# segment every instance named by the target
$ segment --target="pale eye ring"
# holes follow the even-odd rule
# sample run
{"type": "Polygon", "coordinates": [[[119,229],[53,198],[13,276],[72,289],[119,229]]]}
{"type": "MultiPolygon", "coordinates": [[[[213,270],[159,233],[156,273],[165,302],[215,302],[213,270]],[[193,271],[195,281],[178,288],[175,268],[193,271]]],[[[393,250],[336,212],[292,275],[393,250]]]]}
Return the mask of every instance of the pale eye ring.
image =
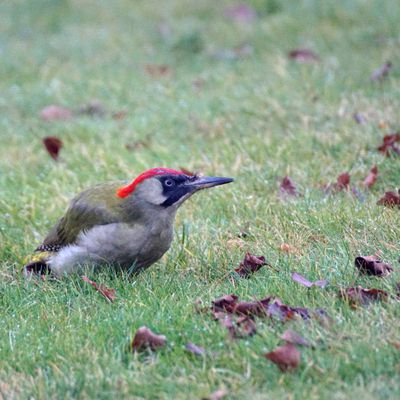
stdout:
{"type": "Polygon", "coordinates": [[[169,179],[165,180],[165,185],[168,187],[172,187],[174,185],[174,181],[172,179],[169,179]]]}

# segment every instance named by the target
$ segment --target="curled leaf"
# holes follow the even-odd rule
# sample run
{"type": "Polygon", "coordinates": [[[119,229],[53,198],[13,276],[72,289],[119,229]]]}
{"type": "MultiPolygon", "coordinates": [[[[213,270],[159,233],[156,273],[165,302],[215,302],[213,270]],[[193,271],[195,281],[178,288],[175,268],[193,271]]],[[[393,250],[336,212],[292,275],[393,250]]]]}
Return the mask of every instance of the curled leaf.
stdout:
{"type": "Polygon", "coordinates": [[[375,183],[377,179],[378,175],[378,169],[376,165],[374,165],[371,169],[368,175],[364,180],[363,183],[366,188],[371,188],[375,183]]]}
{"type": "Polygon", "coordinates": [[[154,351],[161,347],[163,347],[166,343],[166,337],[163,335],[157,335],[152,332],[148,327],[142,326],[136,332],[133,340],[131,346],[132,351],[136,351],[143,350],[148,348],[154,351]]]}
{"type": "Polygon", "coordinates": [[[398,156],[400,153],[400,148],[398,144],[396,143],[400,142],[400,132],[396,132],[398,133],[388,134],[390,135],[385,135],[383,139],[383,143],[377,148],[378,151],[382,153],[386,156],[390,156],[391,154],[396,153],[398,156]]]}
{"type": "Polygon", "coordinates": [[[310,281],[303,276],[297,273],[292,273],[291,278],[295,281],[306,287],[318,286],[322,288],[324,288],[327,284],[328,283],[327,280],[321,280],[313,281],[315,282],[310,281]]]}
{"type": "Polygon", "coordinates": [[[265,357],[277,365],[281,371],[286,372],[297,368],[300,362],[301,355],[298,349],[294,345],[290,343],[286,343],[285,345],[277,347],[274,351],[265,354],[265,357]]]}
{"type": "Polygon", "coordinates": [[[235,269],[235,272],[240,276],[244,278],[248,278],[262,267],[266,265],[267,265],[267,263],[264,256],[257,256],[253,255],[248,252],[249,253],[246,253],[244,258],[242,262],[240,263],[239,267],[235,269]]]}
{"type": "Polygon", "coordinates": [[[57,137],[51,136],[49,136],[42,139],[43,143],[47,151],[51,157],[55,160],[57,160],[61,149],[63,147],[63,143],[62,140],[57,137]]]}
{"type": "Polygon", "coordinates": [[[372,302],[377,301],[384,301],[388,298],[388,294],[386,291],[374,288],[370,289],[363,288],[360,286],[356,287],[352,287],[339,290],[339,297],[348,301],[350,306],[354,307],[358,305],[366,305],[372,302]]]}
{"type": "Polygon", "coordinates": [[[360,272],[365,273],[369,275],[380,276],[384,276],[388,274],[393,271],[393,267],[390,264],[382,262],[379,258],[374,255],[370,256],[360,256],[355,258],[355,266],[360,272]]]}
{"type": "Polygon", "coordinates": [[[280,197],[284,199],[284,198],[289,197],[295,197],[299,196],[299,194],[295,185],[293,181],[287,176],[285,176],[282,180],[280,185],[279,192],[280,197]]]}
{"type": "Polygon", "coordinates": [[[377,202],[378,205],[382,205],[388,207],[400,207],[400,192],[398,193],[391,191],[385,193],[383,197],[377,202]]]}
{"type": "Polygon", "coordinates": [[[108,300],[112,303],[114,301],[116,297],[115,293],[115,289],[112,289],[108,288],[101,284],[97,284],[97,283],[91,280],[86,276],[82,276],[83,281],[87,282],[88,283],[94,287],[96,291],[97,291],[102,295],[108,300]]]}

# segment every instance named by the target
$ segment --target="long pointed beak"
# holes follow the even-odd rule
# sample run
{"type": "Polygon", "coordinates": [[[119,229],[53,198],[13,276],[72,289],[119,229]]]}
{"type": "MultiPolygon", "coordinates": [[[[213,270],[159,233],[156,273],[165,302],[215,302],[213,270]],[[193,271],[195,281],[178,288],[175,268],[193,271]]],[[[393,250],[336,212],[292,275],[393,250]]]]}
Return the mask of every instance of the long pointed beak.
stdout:
{"type": "Polygon", "coordinates": [[[186,185],[190,187],[194,190],[198,190],[212,187],[225,184],[230,183],[234,181],[235,180],[231,178],[221,177],[199,177],[194,180],[190,182],[189,181],[186,185]]]}

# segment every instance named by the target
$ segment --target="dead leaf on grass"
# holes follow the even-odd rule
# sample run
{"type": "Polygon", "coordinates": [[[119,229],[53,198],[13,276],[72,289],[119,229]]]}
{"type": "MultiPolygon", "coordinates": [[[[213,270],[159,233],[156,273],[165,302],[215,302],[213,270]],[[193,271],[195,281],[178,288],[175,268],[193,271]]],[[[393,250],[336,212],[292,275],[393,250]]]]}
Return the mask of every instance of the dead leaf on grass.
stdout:
{"type": "Polygon", "coordinates": [[[367,305],[372,302],[379,301],[384,301],[388,299],[388,294],[386,291],[374,288],[368,289],[359,286],[357,287],[353,287],[342,289],[340,289],[339,293],[339,297],[349,302],[350,306],[355,307],[358,305],[367,305]]]}
{"type": "Polygon", "coordinates": [[[371,188],[376,182],[378,175],[378,169],[376,165],[374,165],[371,169],[367,177],[364,179],[363,184],[366,188],[371,188]]]}
{"type": "Polygon", "coordinates": [[[111,302],[113,302],[116,298],[115,289],[112,289],[108,288],[101,284],[97,284],[97,283],[91,280],[86,276],[82,276],[83,281],[87,282],[88,283],[94,287],[98,292],[111,302]]]}
{"type": "Polygon", "coordinates": [[[163,335],[157,335],[152,332],[148,327],[142,326],[136,332],[133,340],[131,346],[132,351],[137,351],[147,349],[156,350],[161,347],[165,346],[166,342],[166,337],[163,335]]]}
{"type": "Polygon", "coordinates": [[[324,280],[310,281],[303,276],[295,272],[291,276],[294,281],[300,284],[309,288],[313,286],[318,286],[322,288],[323,288],[328,284],[328,280],[324,280]]]}
{"type": "Polygon", "coordinates": [[[239,267],[235,269],[235,272],[240,276],[244,278],[249,278],[252,274],[256,272],[262,267],[269,264],[266,261],[264,256],[255,256],[248,252],[249,253],[246,253],[244,258],[242,262],[240,263],[239,267]]]}
{"type": "Polygon", "coordinates": [[[278,347],[273,351],[266,354],[265,353],[265,357],[277,365],[282,372],[284,372],[296,369],[300,363],[300,359],[301,355],[300,351],[291,343],[286,343],[286,344],[278,347]]]}
{"type": "Polygon", "coordinates": [[[377,256],[373,255],[371,256],[360,256],[355,258],[355,266],[360,272],[365,273],[369,275],[379,276],[383,276],[387,275],[393,271],[393,267],[390,264],[382,262],[377,256]]]}
{"type": "Polygon", "coordinates": [[[50,136],[43,138],[43,140],[42,141],[46,149],[49,154],[54,160],[58,160],[59,153],[62,147],[63,147],[63,143],[62,140],[57,137],[51,136],[50,136]]]}
{"type": "Polygon", "coordinates": [[[287,198],[288,197],[295,197],[299,196],[296,186],[292,180],[287,176],[285,176],[282,180],[280,184],[279,191],[279,196],[283,199],[287,198]]]}
{"type": "Polygon", "coordinates": [[[285,253],[291,254],[298,254],[300,253],[298,249],[295,247],[287,243],[283,243],[279,246],[279,250],[285,253]]]}
{"type": "Polygon", "coordinates": [[[397,142],[400,142],[400,132],[396,132],[398,133],[388,134],[390,135],[385,135],[383,139],[383,143],[377,148],[378,151],[382,153],[386,156],[391,156],[395,152],[398,156],[400,153],[400,148],[397,142]]]}
{"type": "Polygon", "coordinates": [[[400,207],[400,189],[398,193],[391,191],[385,193],[383,197],[379,200],[378,199],[377,205],[382,205],[388,207],[400,207]]]}

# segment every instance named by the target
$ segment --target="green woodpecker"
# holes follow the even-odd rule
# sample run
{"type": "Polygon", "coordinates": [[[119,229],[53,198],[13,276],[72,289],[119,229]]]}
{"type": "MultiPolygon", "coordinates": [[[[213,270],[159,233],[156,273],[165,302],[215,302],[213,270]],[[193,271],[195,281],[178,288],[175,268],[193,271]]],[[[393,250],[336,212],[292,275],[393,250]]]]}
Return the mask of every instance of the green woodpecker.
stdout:
{"type": "Polygon", "coordinates": [[[67,211],[50,232],[24,267],[24,275],[51,273],[58,276],[79,271],[80,267],[87,265],[97,266],[101,265],[116,266],[136,272],[148,267],[160,259],[169,248],[173,238],[173,224],[176,212],[180,205],[193,194],[202,189],[233,182],[232,178],[191,176],[181,171],[165,168],[153,168],[141,174],[132,183],[125,183],[121,187],[121,182],[101,184],[80,193],[72,201],[67,211]]]}

